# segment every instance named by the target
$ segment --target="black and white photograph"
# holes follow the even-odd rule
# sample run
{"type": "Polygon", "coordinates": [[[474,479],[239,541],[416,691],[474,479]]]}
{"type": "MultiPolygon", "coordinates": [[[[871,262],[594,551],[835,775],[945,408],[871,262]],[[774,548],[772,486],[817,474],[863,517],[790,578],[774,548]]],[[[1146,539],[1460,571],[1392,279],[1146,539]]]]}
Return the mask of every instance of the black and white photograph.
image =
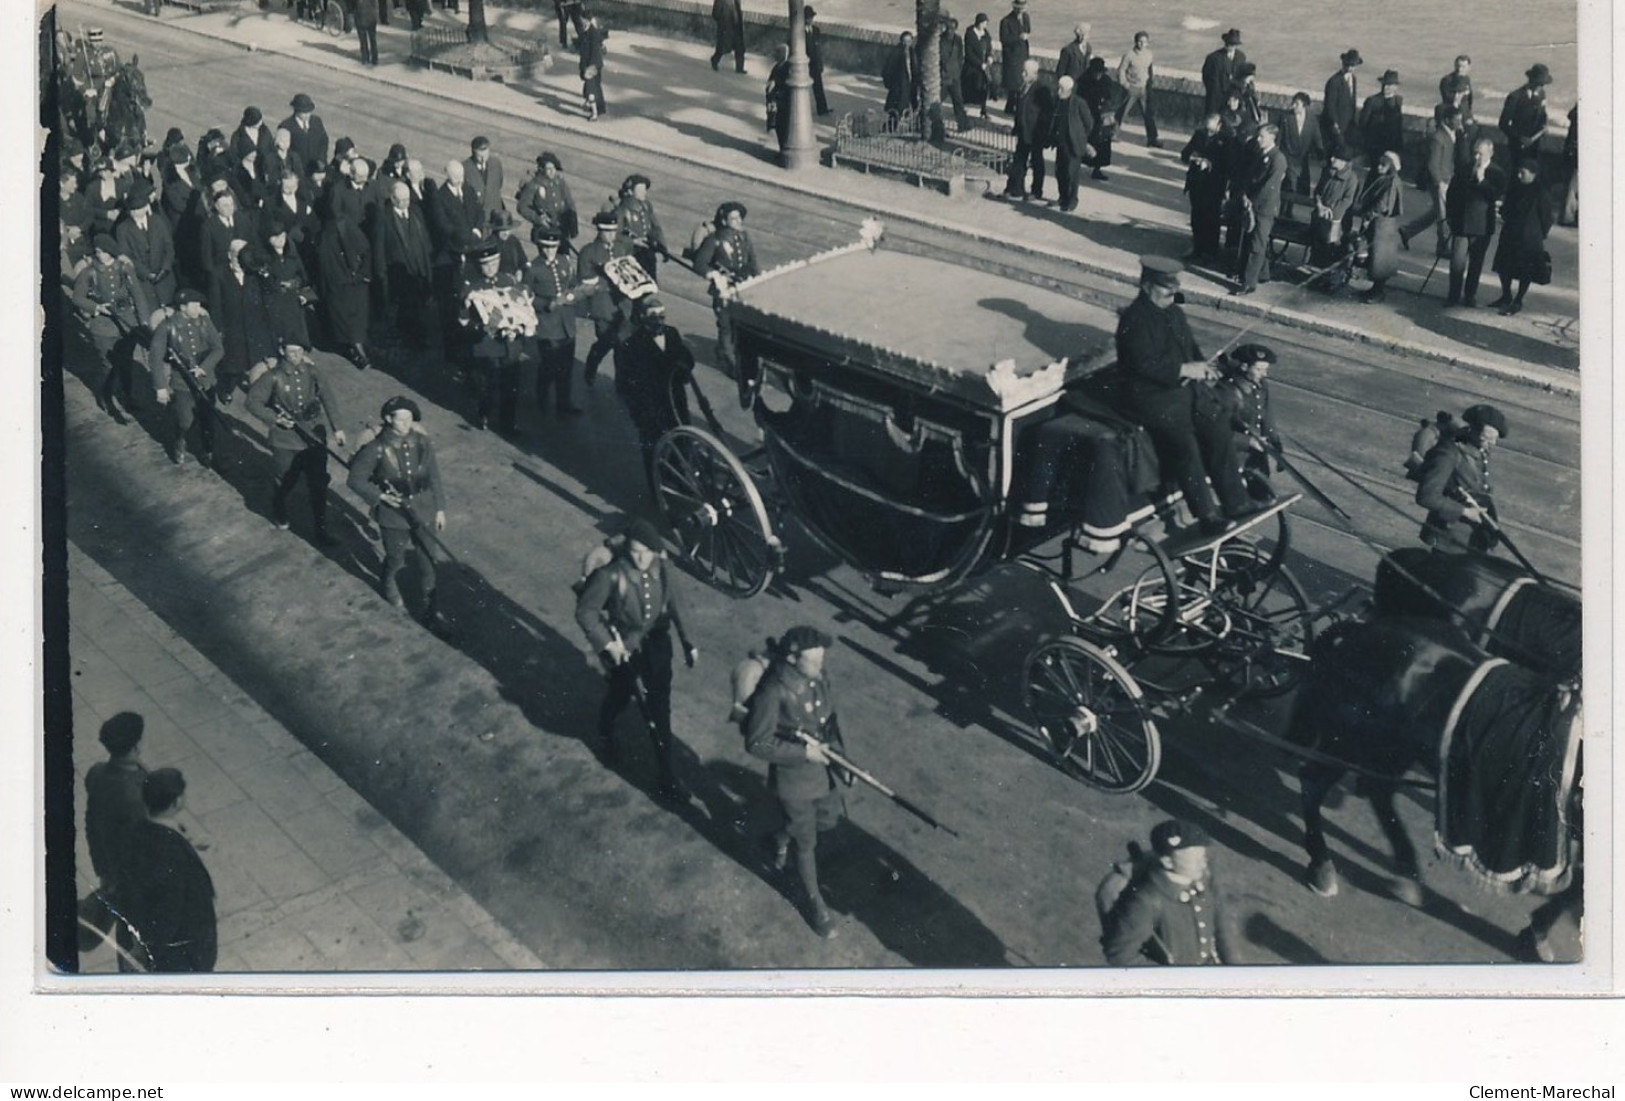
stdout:
{"type": "Polygon", "coordinates": [[[421,989],[451,974],[461,990],[739,989],[1596,993],[1612,990],[1609,708],[1584,708],[1584,673],[1609,678],[1609,387],[1609,177],[1580,200],[1581,166],[1610,160],[1611,62],[1586,59],[1578,0],[1469,4],[951,0],[67,0],[36,11],[39,203],[38,913],[34,957],[43,990],[421,989]]]}

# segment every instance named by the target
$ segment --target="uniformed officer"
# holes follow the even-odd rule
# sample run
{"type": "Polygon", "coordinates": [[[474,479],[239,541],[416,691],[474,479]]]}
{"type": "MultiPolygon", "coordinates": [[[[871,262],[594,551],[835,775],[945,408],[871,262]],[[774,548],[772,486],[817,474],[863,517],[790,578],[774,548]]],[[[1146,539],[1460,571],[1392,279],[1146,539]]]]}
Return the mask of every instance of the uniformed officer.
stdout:
{"type": "Polygon", "coordinates": [[[1123,311],[1116,332],[1117,362],[1124,376],[1124,412],[1145,426],[1151,436],[1165,480],[1177,483],[1203,534],[1216,535],[1227,529],[1226,517],[1237,520],[1256,511],[1242,487],[1232,432],[1214,418],[1196,416],[1192,383],[1217,379],[1217,369],[1203,356],[1176,299],[1183,267],[1177,261],[1159,256],[1143,256],[1139,296],[1123,311]],[[1207,485],[1210,478],[1218,495],[1217,505],[1207,485]]]}
{"type": "Polygon", "coordinates": [[[519,275],[501,270],[502,251],[498,242],[489,241],[473,249],[471,256],[478,268],[463,280],[460,291],[459,323],[474,333],[472,378],[476,391],[476,413],[472,423],[477,429],[486,430],[494,414],[499,432],[510,436],[517,431],[516,423],[520,368],[524,357],[524,340],[519,330],[494,324],[495,319],[482,320],[473,298],[478,292],[494,290],[524,293],[519,275]]]}
{"type": "Polygon", "coordinates": [[[180,292],[178,308],[165,314],[155,327],[148,353],[148,367],[158,403],[171,409],[172,435],[165,448],[173,464],[185,464],[187,439],[194,421],[199,428],[199,457],[204,466],[212,466],[215,441],[214,370],[224,354],[223,339],[205,309],[203,294],[188,287],[180,292]],[[171,389],[172,373],[178,383],[171,389]]]}
{"type": "Polygon", "coordinates": [[[544,152],[537,158],[535,174],[521,186],[516,198],[516,205],[521,216],[531,223],[531,240],[539,246],[544,235],[549,232],[557,233],[562,239],[561,250],[567,253],[573,251],[573,239],[579,231],[577,210],[568,184],[564,178],[560,159],[551,152],[544,152]]]}
{"type": "Polygon", "coordinates": [[[666,308],[659,297],[651,294],[637,302],[635,328],[619,350],[615,388],[637,430],[646,473],[652,485],[654,452],[661,435],[690,421],[685,388],[693,377],[695,358],[678,331],[666,322],[666,308]]]}
{"type": "Polygon", "coordinates": [[[753,694],[744,727],[746,746],[749,753],[770,763],[769,784],[779,799],[786,823],[773,835],[775,869],[787,869],[791,842],[795,843],[797,871],[806,895],[807,919],[819,936],[832,939],[838,931],[819,889],[815,854],[819,832],[835,827],[844,812],[844,801],[824,746],[843,749],[830,685],[823,671],[826,650],[834,643],[830,636],[810,626],[795,626],[785,633],[778,646],[781,657],[770,666],[753,694]]]}
{"type": "Polygon", "coordinates": [[[572,401],[579,279],[575,263],[562,255],[562,235],[557,229],[539,229],[535,237],[540,252],[527,274],[527,286],[533,298],[538,321],[537,333],[538,365],[536,380],[536,398],[539,411],[546,409],[550,388],[557,411],[563,415],[577,415],[584,411],[572,401]]]}
{"type": "Polygon", "coordinates": [[[629,243],[631,252],[652,279],[657,278],[658,257],[669,256],[662,228],[652,203],[648,198],[651,182],[648,177],[641,174],[632,174],[624,180],[619,190],[620,199],[617,211],[621,234],[629,243]]]}
{"type": "Polygon", "coordinates": [[[675,771],[675,740],[671,727],[672,648],[671,629],[675,627],[688,666],[693,667],[699,651],[690,643],[656,529],[647,520],[635,519],[628,525],[624,544],[608,564],[590,574],[578,598],[575,617],[606,671],[606,688],[599,712],[598,733],[601,756],[611,766],[619,759],[613,731],[617,717],[635,697],[642,710],[656,753],[659,776],[657,795],[679,801],[686,797],[675,771]]]}
{"type": "Polygon", "coordinates": [[[287,497],[299,481],[305,481],[314,520],[314,542],[319,546],[331,546],[336,541],[326,532],[326,491],[330,481],[326,441],[330,433],[335,446],[344,447],[346,434],[336,426],[342,418],[334,393],[322,382],[308,348],[285,339],[280,359],[250,387],[245,407],[268,426],[268,440],[276,470],[276,481],[272,498],[272,521],[278,529],[288,530],[287,497]]]}
{"type": "Polygon", "coordinates": [[[715,229],[695,253],[695,269],[706,277],[709,283],[717,328],[717,356],[724,373],[738,377],[738,360],[727,305],[738,284],[761,273],[752,242],[744,227],[747,211],[743,204],[730,201],[719,205],[714,221],[715,229]]]}
{"type": "Polygon", "coordinates": [[[1220,365],[1222,379],[1215,388],[1219,406],[1236,435],[1234,445],[1240,459],[1242,479],[1248,494],[1256,500],[1269,502],[1274,496],[1270,485],[1271,453],[1281,451],[1281,439],[1274,418],[1267,378],[1271,366],[1278,361],[1276,353],[1270,347],[1257,343],[1248,343],[1233,349],[1220,365]]]}
{"type": "Polygon", "coordinates": [[[93,237],[90,261],[73,280],[72,301],[98,358],[100,375],[96,389],[97,403],[121,424],[123,419],[114,398],[114,389],[120,389],[126,404],[130,402],[131,383],[129,370],[140,343],[142,328],[156,306],[150,287],[139,278],[131,259],[122,255],[112,235],[101,233],[93,237]]]}
{"type": "Polygon", "coordinates": [[[1507,421],[1494,405],[1480,404],[1467,408],[1462,417],[1465,426],[1452,438],[1444,438],[1428,452],[1419,471],[1415,501],[1429,510],[1421,531],[1421,541],[1437,550],[1455,552],[1466,550],[1489,551],[1496,543],[1494,523],[1497,519],[1490,474],[1490,457],[1499,440],[1507,436],[1507,421]]]}
{"type": "Polygon", "coordinates": [[[1209,837],[1198,825],[1171,819],[1156,826],[1150,835],[1155,862],[1129,884],[1111,913],[1103,939],[1106,961],[1116,967],[1151,963],[1186,966],[1222,964],[1220,903],[1208,859],[1209,837]]]}
{"type": "Polygon", "coordinates": [[[370,506],[384,543],[381,591],[385,599],[398,610],[407,608],[397,583],[409,552],[418,551],[421,603],[420,620],[433,630],[442,624],[437,607],[436,565],[449,559],[437,536],[447,527],[444,499],[433,443],[420,427],[421,411],[416,402],[404,396],[395,396],[381,407],[384,431],[361,448],[350,466],[347,487],[370,506]]]}
{"type": "Polygon", "coordinates": [[[630,243],[620,232],[620,222],[615,209],[607,204],[592,218],[597,236],[578,253],[578,274],[582,293],[587,294],[588,314],[594,323],[595,340],[588,352],[582,377],[589,387],[593,385],[601,363],[629,335],[632,303],[617,291],[604,270],[606,264],[616,257],[633,255],[630,243]]]}

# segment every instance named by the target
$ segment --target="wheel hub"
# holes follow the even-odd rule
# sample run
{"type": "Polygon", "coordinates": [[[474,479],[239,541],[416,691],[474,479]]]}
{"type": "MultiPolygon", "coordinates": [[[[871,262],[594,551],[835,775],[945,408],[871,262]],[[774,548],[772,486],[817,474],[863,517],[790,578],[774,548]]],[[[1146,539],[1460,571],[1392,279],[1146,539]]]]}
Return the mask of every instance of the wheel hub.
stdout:
{"type": "Polygon", "coordinates": [[[1075,742],[1079,739],[1093,736],[1100,730],[1099,718],[1094,711],[1080,704],[1067,719],[1066,723],[1071,741],[1075,742]]]}

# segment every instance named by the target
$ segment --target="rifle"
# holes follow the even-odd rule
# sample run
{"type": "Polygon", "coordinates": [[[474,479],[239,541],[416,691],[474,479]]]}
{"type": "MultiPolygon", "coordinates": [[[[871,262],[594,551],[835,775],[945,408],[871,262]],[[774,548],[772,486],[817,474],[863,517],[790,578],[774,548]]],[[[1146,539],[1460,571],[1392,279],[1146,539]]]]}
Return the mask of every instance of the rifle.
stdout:
{"type": "Polygon", "coordinates": [[[1281,466],[1314,500],[1343,521],[1352,525],[1352,517],[1342,509],[1292,463],[1286,458],[1283,447],[1271,443],[1255,433],[1248,431],[1249,438],[1264,445],[1266,452],[1274,457],[1281,466]]]}
{"type": "Polygon", "coordinates": [[[858,767],[828,744],[801,730],[796,730],[796,737],[805,743],[819,746],[832,764],[884,795],[901,808],[936,829],[941,830],[956,838],[960,836],[956,831],[938,821],[921,807],[902,796],[871,774],[858,767]]]}
{"type": "Polygon", "coordinates": [[[1483,523],[1540,585],[1553,588],[1552,582],[1541,573],[1520,550],[1488,510],[1482,506],[1466,488],[1458,484],[1453,487],[1467,507],[1479,508],[1483,514],[1483,523]]]}
{"type": "Polygon", "coordinates": [[[216,409],[217,405],[214,395],[203,388],[192,374],[192,368],[182,360],[180,356],[172,350],[166,350],[165,359],[171,363],[175,369],[171,374],[178,374],[197,400],[212,409],[216,409]]]}

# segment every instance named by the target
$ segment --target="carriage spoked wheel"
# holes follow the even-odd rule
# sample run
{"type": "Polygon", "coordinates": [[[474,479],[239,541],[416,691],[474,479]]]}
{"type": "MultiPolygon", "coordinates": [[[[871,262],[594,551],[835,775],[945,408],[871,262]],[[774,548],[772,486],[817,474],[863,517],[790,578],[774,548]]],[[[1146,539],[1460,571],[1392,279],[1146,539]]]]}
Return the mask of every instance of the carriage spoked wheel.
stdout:
{"type": "Polygon", "coordinates": [[[1153,779],[1160,764],[1160,736],[1140,686],[1124,667],[1100,647],[1074,636],[1063,636],[1041,643],[1027,658],[1023,673],[1022,697],[1033,726],[1065,771],[1083,782],[1110,793],[1127,794],[1141,790],[1153,779]]]}
{"type": "Polygon", "coordinates": [[[750,473],[719,439],[698,428],[679,426],[657,440],[654,456],[654,473],[659,505],[685,556],[711,585],[736,597],[751,597],[764,589],[779,567],[783,549],[750,473]]]}
{"type": "Polygon", "coordinates": [[[1179,627],[1182,599],[1174,565],[1156,542],[1137,531],[1125,535],[1119,549],[1109,555],[1101,566],[1079,580],[1082,586],[1100,596],[1099,607],[1085,619],[1091,635],[1131,650],[1150,650],[1174,635],[1179,627]]]}
{"type": "Polygon", "coordinates": [[[1214,606],[1223,609],[1230,628],[1214,649],[1215,658],[1224,668],[1245,674],[1244,695],[1269,698],[1283,694],[1295,686],[1308,667],[1307,651],[1314,638],[1314,617],[1307,593],[1287,566],[1271,564],[1275,556],[1272,550],[1238,540],[1220,548],[1214,578],[1201,568],[1201,584],[1217,579],[1210,594],[1214,606]]]}
{"type": "Polygon", "coordinates": [[[320,18],[320,24],[325,33],[331,36],[338,37],[344,33],[344,22],[342,6],[343,0],[326,0],[322,7],[320,18]]]}

